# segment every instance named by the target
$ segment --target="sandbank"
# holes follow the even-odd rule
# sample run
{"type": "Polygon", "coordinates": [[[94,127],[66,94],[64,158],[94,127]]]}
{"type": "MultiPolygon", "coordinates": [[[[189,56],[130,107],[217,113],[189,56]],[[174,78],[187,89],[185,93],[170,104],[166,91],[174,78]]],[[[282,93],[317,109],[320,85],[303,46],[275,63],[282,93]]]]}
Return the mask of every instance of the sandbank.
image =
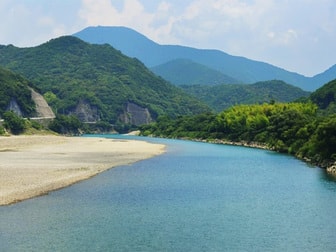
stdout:
{"type": "Polygon", "coordinates": [[[143,141],[110,139],[90,137],[91,138],[79,137],[68,137],[48,135],[44,136],[35,135],[33,136],[20,136],[0,137],[0,205],[7,205],[48,193],[48,192],[62,188],[91,177],[97,174],[113,167],[129,164],[158,155],[164,152],[164,145],[150,143],[143,141]]]}

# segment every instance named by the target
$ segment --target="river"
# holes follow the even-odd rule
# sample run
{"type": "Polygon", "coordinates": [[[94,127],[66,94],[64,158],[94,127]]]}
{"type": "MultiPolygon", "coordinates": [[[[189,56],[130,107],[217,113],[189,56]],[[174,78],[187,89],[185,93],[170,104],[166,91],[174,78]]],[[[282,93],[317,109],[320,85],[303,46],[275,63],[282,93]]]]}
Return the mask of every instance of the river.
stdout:
{"type": "MultiPolygon", "coordinates": [[[[114,168],[95,177],[49,194],[12,205],[0,207],[0,251],[336,251],[336,181],[319,168],[310,166],[290,156],[263,150],[242,147],[177,140],[134,137],[126,137],[167,144],[167,152],[162,155],[130,165],[114,168]]],[[[122,136],[104,135],[106,137],[120,137],[122,136]]]]}

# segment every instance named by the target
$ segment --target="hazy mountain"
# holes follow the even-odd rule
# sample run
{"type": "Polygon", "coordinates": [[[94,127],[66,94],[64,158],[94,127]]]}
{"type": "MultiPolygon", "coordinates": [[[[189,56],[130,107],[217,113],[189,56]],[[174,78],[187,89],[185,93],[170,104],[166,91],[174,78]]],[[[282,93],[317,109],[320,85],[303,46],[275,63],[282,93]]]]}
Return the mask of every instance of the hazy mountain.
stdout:
{"type": "Polygon", "coordinates": [[[321,73],[314,76],[311,80],[313,82],[318,83],[318,86],[321,87],[327,83],[335,79],[336,79],[336,65],[334,65],[325,71],[321,73]]]}
{"type": "Polygon", "coordinates": [[[198,85],[190,86],[181,86],[185,91],[206,103],[213,109],[218,112],[235,105],[240,104],[256,104],[272,102],[290,102],[302,97],[308,97],[310,93],[299,88],[285,83],[282,81],[274,80],[272,81],[259,82],[250,85],[242,84],[228,84],[213,86],[202,86],[198,85]]]}
{"type": "Polygon", "coordinates": [[[127,57],[109,45],[92,45],[74,37],[66,36],[55,39],[36,47],[28,48],[19,48],[12,46],[0,46],[0,64],[24,76],[33,82],[45,96],[54,110],[64,114],[77,114],[82,120],[91,122],[101,120],[117,123],[121,121],[125,123],[148,122],[162,114],[167,114],[173,116],[197,113],[208,111],[208,107],[189,95],[179,88],[158,77],[149,70],[138,60],[127,57]],[[135,121],[135,117],[140,119],[135,121]]]}
{"type": "Polygon", "coordinates": [[[137,58],[150,68],[167,63],[167,62],[178,59],[188,59],[218,71],[236,80],[240,83],[254,83],[259,81],[263,81],[277,79],[301,88],[307,90],[312,91],[321,86],[326,82],[336,77],[336,67],[333,67],[327,71],[315,77],[308,77],[292,72],[287,71],[283,69],[270,64],[249,59],[242,57],[233,56],[218,50],[197,49],[189,47],[173,45],[161,45],[154,42],[137,32],[131,29],[123,27],[105,27],[99,26],[97,27],[89,27],[75,34],[74,35],[90,43],[101,44],[108,43],[128,56],[137,58]]]}
{"type": "Polygon", "coordinates": [[[192,61],[187,59],[176,59],[150,69],[156,74],[176,85],[215,85],[227,83],[238,83],[239,81],[227,76],[219,71],[212,69],[208,67],[192,61]]]}

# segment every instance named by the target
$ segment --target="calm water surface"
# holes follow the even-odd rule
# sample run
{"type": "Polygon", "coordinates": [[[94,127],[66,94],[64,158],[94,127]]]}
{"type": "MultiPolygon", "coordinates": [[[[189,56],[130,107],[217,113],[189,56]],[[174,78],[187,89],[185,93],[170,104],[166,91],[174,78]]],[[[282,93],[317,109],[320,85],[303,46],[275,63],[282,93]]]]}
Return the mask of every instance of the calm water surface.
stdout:
{"type": "Polygon", "coordinates": [[[112,169],[91,179],[47,195],[9,206],[0,207],[0,251],[336,251],[336,182],[321,169],[312,167],[289,156],[248,148],[172,140],[139,138],[167,144],[167,152],[160,156],[133,164],[112,169]]]}

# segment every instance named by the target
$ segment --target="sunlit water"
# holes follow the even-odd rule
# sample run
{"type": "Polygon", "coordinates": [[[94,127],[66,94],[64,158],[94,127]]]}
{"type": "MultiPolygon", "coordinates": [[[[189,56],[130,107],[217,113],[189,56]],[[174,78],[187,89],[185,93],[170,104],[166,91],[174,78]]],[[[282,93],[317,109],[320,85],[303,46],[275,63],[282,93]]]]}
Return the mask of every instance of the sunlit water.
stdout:
{"type": "Polygon", "coordinates": [[[182,141],[144,138],[148,141],[167,143],[167,152],[160,156],[133,164],[112,169],[93,178],[47,195],[9,206],[0,207],[0,251],[336,251],[336,182],[325,174],[324,170],[311,167],[291,157],[257,149],[182,141]]]}

